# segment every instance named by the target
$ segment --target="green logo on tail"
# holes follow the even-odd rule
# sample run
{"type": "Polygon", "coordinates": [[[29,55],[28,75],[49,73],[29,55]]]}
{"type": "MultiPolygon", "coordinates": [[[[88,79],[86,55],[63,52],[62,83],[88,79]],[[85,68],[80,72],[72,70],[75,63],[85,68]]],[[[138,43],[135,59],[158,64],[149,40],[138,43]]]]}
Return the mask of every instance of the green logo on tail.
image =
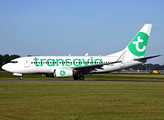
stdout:
{"type": "Polygon", "coordinates": [[[146,49],[147,44],[149,36],[145,33],[141,32],[139,32],[130,43],[128,46],[129,49],[132,54],[136,56],[144,56],[146,49]]]}

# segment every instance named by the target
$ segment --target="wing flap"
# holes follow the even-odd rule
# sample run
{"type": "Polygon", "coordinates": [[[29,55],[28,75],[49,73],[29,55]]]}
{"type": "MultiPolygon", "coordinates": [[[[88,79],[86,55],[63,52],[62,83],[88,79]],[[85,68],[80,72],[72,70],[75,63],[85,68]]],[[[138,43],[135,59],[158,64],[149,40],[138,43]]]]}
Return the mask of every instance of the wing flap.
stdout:
{"type": "Polygon", "coordinates": [[[114,64],[112,62],[110,63],[106,63],[96,64],[92,65],[82,66],[73,67],[74,70],[79,70],[82,71],[80,70],[84,71],[88,71],[98,69],[104,69],[102,67],[105,65],[114,64]]]}

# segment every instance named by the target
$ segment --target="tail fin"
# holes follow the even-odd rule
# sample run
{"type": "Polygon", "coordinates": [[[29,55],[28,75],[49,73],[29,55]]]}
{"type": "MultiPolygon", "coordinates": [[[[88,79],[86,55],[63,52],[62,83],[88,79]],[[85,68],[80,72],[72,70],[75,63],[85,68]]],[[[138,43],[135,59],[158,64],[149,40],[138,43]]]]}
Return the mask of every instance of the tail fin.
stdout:
{"type": "Polygon", "coordinates": [[[137,34],[131,41],[128,45],[124,50],[127,50],[128,52],[128,56],[131,57],[136,58],[140,57],[144,57],[147,46],[148,41],[152,25],[153,24],[145,24],[137,34]]]}

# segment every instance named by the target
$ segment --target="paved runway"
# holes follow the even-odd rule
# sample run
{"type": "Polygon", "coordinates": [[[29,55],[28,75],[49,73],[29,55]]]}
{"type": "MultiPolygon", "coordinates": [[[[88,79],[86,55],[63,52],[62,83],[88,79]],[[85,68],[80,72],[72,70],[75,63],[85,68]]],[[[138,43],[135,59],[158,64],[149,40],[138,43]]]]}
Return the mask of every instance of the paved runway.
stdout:
{"type": "Polygon", "coordinates": [[[57,79],[51,80],[41,80],[33,79],[35,80],[29,79],[30,80],[24,79],[26,80],[20,80],[6,79],[0,79],[0,82],[141,82],[146,83],[144,82],[148,83],[146,82],[153,83],[164,83],[164,81],[148,81],[134,80],[55,80],[57,79]]]}

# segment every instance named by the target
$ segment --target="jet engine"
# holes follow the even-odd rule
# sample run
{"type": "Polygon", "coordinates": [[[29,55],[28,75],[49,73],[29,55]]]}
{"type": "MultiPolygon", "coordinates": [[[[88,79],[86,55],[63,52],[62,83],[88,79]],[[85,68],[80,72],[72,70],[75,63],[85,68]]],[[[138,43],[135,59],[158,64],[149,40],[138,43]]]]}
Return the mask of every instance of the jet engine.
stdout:
{"type": "Polygon", "coordinates": [[[72,77],[73,75],[73,70],[71,69],[63,69],[59,68],[61,69],[54,69],[54,73],[46,74],[47,77],[72,77]]]}

